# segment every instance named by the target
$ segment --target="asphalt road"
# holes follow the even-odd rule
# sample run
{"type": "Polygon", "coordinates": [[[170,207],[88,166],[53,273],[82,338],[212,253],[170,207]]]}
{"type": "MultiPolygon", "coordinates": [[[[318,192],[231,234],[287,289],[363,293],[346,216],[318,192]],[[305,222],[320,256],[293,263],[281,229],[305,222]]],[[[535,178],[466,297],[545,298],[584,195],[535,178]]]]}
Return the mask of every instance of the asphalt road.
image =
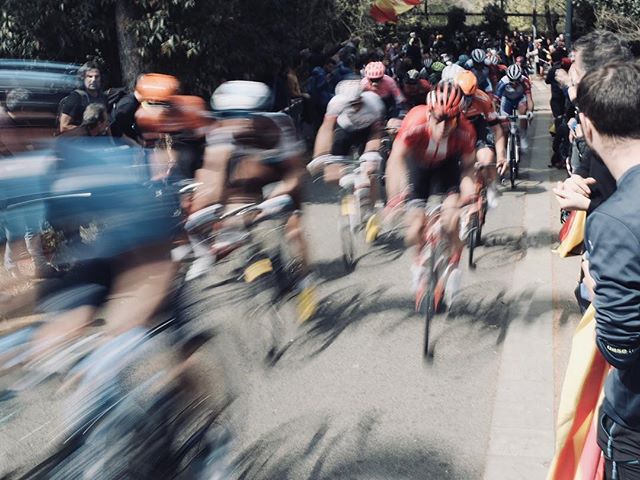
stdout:
{"type": "MultiPolygon", "coordinates": [[[[543,84],[535,83],[536,100],[543,111],[535,118],[530,135],[532,146],[522,167],[522,178],[514,192],[505,188],[498,207],[489,213],[475,272],[465,268],[462,287],[449,313],[438,316],[432,326],[434,361],[425,364],[422,357],[423,319],[413,312],[409,267],[411,255],[397,238],[361,250],[355,271],[347,274],[341,263],[335,194],[323,185],[312,184],[305,210],[305,226],[318,279],[321,302],[320,313],[306,324],[289,329],[293,343],[274,367],[265,368],[247,345],[261,335],[260,315],[237,287],[213,287],[215,274],[204,279],[196,285],[198,302],[190,308],[200,324],[217,328],[205,373],[215,375],[235,399],[225,416],[234,434],[232,479],[451,479],[542,478],[553,449],[553,416],[566,355],[567,338],[577,317],[571,296],[576,261],[558,261],[551,253],[559,224],[549,191],[552,181],[563,176],[546,168],[549,158],[548,113],[544,112],[548,95],[543,84]],[[520,451],[515,448],[530,429],[502,429],[501,416],[509,414],[504,402],[518,403],[515,418],[535,418],[544,432],[520,451]],[[541,377],[534,386],[522,384],[507,371],[511,366],[519,372],[539,369],[541,377]],[[536,347],[531,355],[519,356],[520,347],[536,347]],[[542,391],[544,400],[535,400],[542,391]]],[[[0,473],[33,463],[45,453],[60,431],[63,396],[55,392],[56,382],[0,406],[0,473]]],[[[290,319],[289,305],[280,313],[290,319]]]]}

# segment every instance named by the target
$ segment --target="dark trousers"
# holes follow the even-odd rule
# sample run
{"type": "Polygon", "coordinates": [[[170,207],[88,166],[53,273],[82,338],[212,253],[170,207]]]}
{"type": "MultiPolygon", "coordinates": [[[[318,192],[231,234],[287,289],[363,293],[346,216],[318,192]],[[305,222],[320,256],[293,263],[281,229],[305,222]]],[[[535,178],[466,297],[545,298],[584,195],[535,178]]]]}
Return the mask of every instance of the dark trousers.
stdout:
{"type": "Polygon", "coordinates": [[[598,444],[604,453],[605,459],[605,480],[640,480],[640,432],[628,429],[616,423],[604,413],[601,407],[599,415],[598,444]]]}

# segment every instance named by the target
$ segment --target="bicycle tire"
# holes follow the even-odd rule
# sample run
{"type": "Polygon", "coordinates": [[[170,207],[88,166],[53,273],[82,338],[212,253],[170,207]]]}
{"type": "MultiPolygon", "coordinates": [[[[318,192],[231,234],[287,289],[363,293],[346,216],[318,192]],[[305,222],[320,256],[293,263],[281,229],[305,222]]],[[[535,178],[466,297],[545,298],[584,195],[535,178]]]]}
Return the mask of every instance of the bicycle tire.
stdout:
{"type": "Polygon", "coordinates": [[[514,135],[510,134],[508,140],[508,147],[507,149],[509,157],[509,161],[510,179],[511,189],[513,190],[515,189],[516,171],[516,162],[514,150],[515,144],[515,140],[514,135]]]}
{"type": "Polygon", "coordinates": [[[468,255],[468,265],[470,269],[475,269],[474,257],[474,253],[475,249],[478,245],[479,236],[478,234],[480,226],[479,225],[479,218],[478,213],[473,213],[471,217],[469,234],[467,243],[468,243],[469,254],[468,255]]]}

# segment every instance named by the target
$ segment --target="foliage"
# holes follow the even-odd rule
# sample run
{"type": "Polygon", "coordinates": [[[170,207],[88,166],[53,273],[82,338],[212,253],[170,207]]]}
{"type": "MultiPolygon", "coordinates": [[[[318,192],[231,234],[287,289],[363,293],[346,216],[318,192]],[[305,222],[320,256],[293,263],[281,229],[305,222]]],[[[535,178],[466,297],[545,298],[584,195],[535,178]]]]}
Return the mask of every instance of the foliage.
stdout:
{"type": "Polygon", "coordinates": [[[466,18],[466,14],[464,9],[459,7],[453,6],[447,12],[447,31],[450,33],[460,32],[464,31],[466,18]]]}
{"type": "Polygon", "coordinates": [[[489,34],[494,35],[501,33],[505,33],[509,31],[509,27],[504,10],[497,4],[488,4],[483,8],[482,12],[484,16],[484,28],[489,34]]]}

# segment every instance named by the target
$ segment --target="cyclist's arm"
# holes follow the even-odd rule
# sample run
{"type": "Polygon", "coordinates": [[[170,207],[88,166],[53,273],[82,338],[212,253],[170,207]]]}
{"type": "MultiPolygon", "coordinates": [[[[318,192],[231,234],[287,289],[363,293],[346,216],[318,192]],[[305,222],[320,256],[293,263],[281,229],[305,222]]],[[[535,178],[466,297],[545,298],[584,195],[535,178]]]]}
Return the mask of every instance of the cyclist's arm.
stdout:
{"type": "Polygon", "coordinates": [[[328,154],[331,152],[333,143],[333,137],[334,131],[337,121],[337,116],[333,115],[325,115],[323,122],[317,133],[313,153],[313,159],[321,155],[328,154]]]}
{"type": "Polygon", "coordinates": [[[501,99],[504,93],[504,88],[505,90],[506,85],[504,82],[500,81],[498,81],[498,85],[495,92],[495,96],[499,99],[501,99]]]}
{"type": "Polygon", "coordinates": [[[302,187],[302,180],[306,171],[301,158],[298,154],[287,159],[282,163],[285,171],[282,181],[277,184],[277,185],[269,195],[269,198],[273,198],[282,195],[288,194],[295,198],[298,197],[302,187]]]}
{"type": "Polygon", "coordinates": [[[527,106],[527,111],[532,112],[534,111],[534,107],[535,107],[533,99],[531,94],[530,92],[526,94],[527,106]]]}
{"type": "Polygon", "coordinates": [[[500,124],[501,123],[496,123],[491,126],[495,138],[496,156],[497,164],[502,164],[506,162],[506,136],[504,135],[504,131],[500,124]]]}

